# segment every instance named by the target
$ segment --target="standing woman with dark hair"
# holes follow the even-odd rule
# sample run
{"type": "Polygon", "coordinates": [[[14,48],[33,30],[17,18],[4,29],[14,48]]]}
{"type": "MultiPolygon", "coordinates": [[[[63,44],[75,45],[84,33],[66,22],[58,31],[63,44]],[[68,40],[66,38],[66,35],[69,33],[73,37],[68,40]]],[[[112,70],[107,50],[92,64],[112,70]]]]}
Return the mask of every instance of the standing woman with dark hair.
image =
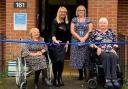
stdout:
{"type": "Polygon", "coordinates": [[[69,34],[70,32],[68,28],[68,22],[67,13],[67,9],[65,7],[61,6],[61,8],[60,6],[57,12],[57,15],[53,22],[52,23],[51,30],[52,30],[51,34],[52,32],[52,42],[56,45],[53,45],[49,46],[49,51],[50,55],[53,65],[53,74],[54,76],[53,85],[58,86],[63,86],[64,84],[62,80],[62,74],[64,66],[64,61],[65,51],[68,46],[67,44],[61,44],[61,42],[64,43],[68,43],[69,38],[69,34]]]}
{"type": "MultiPolygon", "coordinates": [[[[86,42],[88,41],[89,33],[92,29],[93,25],[92,27],[92,23],[89,17],[86,17],[86,9],[83,5],[79,5],[76,10],[76,17],[73,18],[71,22],[70,28],[72,36],[72,38],[71,42],[75,43],[78,42],[82,42],[80,43],[86,42]]],[[[83,69],[85,69],[85,67],[88,71],[89,61],[89,53],[88,46],[86,45],[72,45],[71,48],[71,54],[70,58],[71,62],[71,66],[76,69],[78,69],[79,73],[79,78],[78,78],[79,80],[83,80],[83,69]]]]}

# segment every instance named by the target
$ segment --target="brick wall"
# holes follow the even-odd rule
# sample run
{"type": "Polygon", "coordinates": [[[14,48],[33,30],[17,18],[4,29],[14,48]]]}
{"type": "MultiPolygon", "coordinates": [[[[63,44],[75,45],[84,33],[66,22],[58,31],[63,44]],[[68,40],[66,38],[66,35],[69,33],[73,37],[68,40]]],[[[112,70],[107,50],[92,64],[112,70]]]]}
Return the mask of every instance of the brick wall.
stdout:
{"type": "MultiPolygon", "coordinates": [[[[0,3],[0,40],[5,37],[5,33],[6,29],[5,31],[6,27],[6,18],[5,20],[6,16],[6,9],[5,11],[6,7],[6,3],[5,0],[1,0],[0,3]]],[[[3,63],[3,44],[4,43],[0,42],[0,73],[2,71],[3,63]]]]}
{"type": "Polygon", "coordinates": [[[118,5],[118,32],[121,34],[127,35],[128,37],[128,0],[119,0],[118,5]]]}
{"type": "MultiPolygon", "coordinates": [[[[118,30],[118,34],[122,35],[123,37],[124,35],[125,40],[122,39],[124,38],[121,38],[123,42],[124,41],[128,41],[128,0],[119,0],[118,3],[118,24],[117,22],[118,30]]],[[[125,78],[124,76],[125,80],[127,80],[128,82],[128,44],[124,45],[120,45],[120,49],[121,51],[120,55],[122,59],[121,63],[124,74],[125,78]]]]}
{"type": "MultiPolygon", "coordinates": [[[[31,28],[36,26],[36,0],[6,0],[6,21],[7,19],[6,26],[6,39],[14,40],[17,39],[15,40],[25,39],[29,37],[28,35],[29,31],[31,28]],[[13,13],[27,13],[27,30],[25,31],[14,31],[13,20],[13,13]],[[20,9],[22,8],[14,8],[14,2],[16,1],[22,1],[27,2],[27,8],[23,9],[24,8],[20,9]]],[[[5,52],[7,52],[3,54],[5,54],[5,60],[12,60],[17,57],[20,53],[19,50],[20,52],[20,44],[14,43],[6,43],[5,47],[6,46],[5,52]]]]}
{"type": "Polygon", "coordinates": [[[92,18],[94,22],[95,27],[97,27],[97,23],[99,18],[102,17],[107,17],[109,21],[109,27],[111,27],[116,33],[117,31],[117,12],[118,6],[117,8],[118,2],[118,0],[88,0],[88,14],[91,18],[92,16],[92,18]]]}
{"type": "Polygon", "coordinates": [[[1,0],[0,3],[0,33],[5,32],[5,21],[6,11],[5,13],[6,10],[5,9],[6,5],[5,0],[1,0]]]}

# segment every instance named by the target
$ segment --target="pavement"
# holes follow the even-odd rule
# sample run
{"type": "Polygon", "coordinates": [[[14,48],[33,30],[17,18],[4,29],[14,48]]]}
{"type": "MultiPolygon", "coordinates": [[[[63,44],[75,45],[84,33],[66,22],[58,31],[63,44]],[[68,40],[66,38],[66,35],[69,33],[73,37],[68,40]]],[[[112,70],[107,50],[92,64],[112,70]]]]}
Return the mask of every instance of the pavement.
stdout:
{"type": "MultiPolygon", "coordinates": [[[[65,85],[61,87],[57,87],[53,86],[49,87],[44,84],[41,80],[41,77],[39,83],[40,89],[88,89],[86,84],[83,79],[82,81],[78,80],[77,81],[77,76],[72,76],[74,75],[70,76],[63,76],[63,80],[65,85]]],[[[0,82],[0,89],[21,89],[16,85],[15,78],[16,77],[6,77],[8,78],[1,79],[0,82]]],[[[30,89],[34,89],[34,84],[33,86],[34,82],[33,84],[34,76],[29,76],[31,77],[27,77],[27,88],[30,89]]],[[[105,89],[103,87],[99,87],[98,89],[105,89]]]]}
{"type": "MultiPolygon", "coordinates": [[[[40,89],[88,89],[87,83],[83,80],[81,81],[77,79],[78,77],[78,71],[73,69],[69,66],[69,61],[65,61],[65,65],[63,75],[63,80],[65,85],[61,87],[57,87],[53,86],[52,87],[48,87],[41,81],[41,77],[40,75],[40,79],[39,83],[40,89]]],[[[4,76],[4,78],[0,78],[0,89],[21,89],[16,85],[15,78],[16,77],[10,77],[4,76]]],[[[33,80],[34,82],[34,75],[29,75],[31,76],[27,77],[27,89],[34,89],[34,85],[33,80]]],[[[99,83],[98,82],[98,86],[97,89],[105,89],[103,86],[103,84],[99,83]]],[[[123,89],[128,89],[128,87],[124,88],[120,88],[123,89]]]]}

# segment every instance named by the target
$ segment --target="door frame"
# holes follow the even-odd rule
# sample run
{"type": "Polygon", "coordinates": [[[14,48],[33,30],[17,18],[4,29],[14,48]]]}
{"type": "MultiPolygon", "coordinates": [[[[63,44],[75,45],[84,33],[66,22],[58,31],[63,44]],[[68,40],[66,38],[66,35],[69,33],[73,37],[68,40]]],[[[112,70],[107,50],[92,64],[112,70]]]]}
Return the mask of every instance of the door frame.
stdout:
{"type": "MultiPolygon", "coordinates": [[[[36,25],[40,30],[42,32],[46,30],[49,30],[48,26],[49,27],[47,20],[49,18],[47,17],[49,13],[47,13],[49,10],[49,6],[53,6],[49,4],[49,0],[37,0],[36,6],[37,6],[36,12],[37,10],[37,16],[36,14],[37,20],[36,25]]],[[[69,8],[66,9],[71,9],[69,7],[72,6],[70,7],[74,6],[76,8],[72,8],[72,11],[74,9],[75,11],[77,6],[81,4],[85,6],[86,8],[86,12],[88,17],[88,0],[76,0],[76,4],[74,5],[65,5],[67,4],[53,5],[54,6],[59,7],[60,6],[64,6],[69,8]]],[[[74,16],[76,16],[74,15],[76,14],[72,15],[72,17],[69,17],[70,21],[73,17],[74,16]]],[[[55,15],[57,11],[58,10],[56,10],[55,15]]],[[[71,15],[70,13],[69,15],[71,15]]],[[[55,19],[55,16],[54,17],[55,19]]]]}
{"type": "MultiPolygon", "coordinates": [[[[37,26],[40,30],[42,38],[43,37],[44,37],[46,42],[48,42],[50,37],[51,32],[50,27],[51,23],[56,16],[57,11],[60,5],[61,6],[65,6],[67,9],[69,13],[69,9],[73,10],[74,8],[74,14],[72,15],[71,16],[72,12],[67,14],[71,15],[70,16],[69,19],[69,23],[70,23],[72,18],[75,17],[75,13],[76,9],[77,6],[82,4],[83,5],[86,7],[86,12],[87,14],[86,15],[88,16],[88,0],[77,0],[77,3],[73,5],[67,5],[63,4],[57,5],[51,5],[47,2],[49,2],[49,0],[37,0],[37,8],[38,6],[37,11],[37,26]],[[56,12],[55,10],[54,15],[51,14],[53,13],[50,13],[50,15],[48,18],[49,12],[50,7],[51,9],[56,8],[56,12]],[[53,16],[52,19],[51,20],[47,19],[51,17],[50,16],[53,16]]],[[[69,59],[70,53],[70,48],[68,52],[66,55],[66,59],[69,59]]]]}

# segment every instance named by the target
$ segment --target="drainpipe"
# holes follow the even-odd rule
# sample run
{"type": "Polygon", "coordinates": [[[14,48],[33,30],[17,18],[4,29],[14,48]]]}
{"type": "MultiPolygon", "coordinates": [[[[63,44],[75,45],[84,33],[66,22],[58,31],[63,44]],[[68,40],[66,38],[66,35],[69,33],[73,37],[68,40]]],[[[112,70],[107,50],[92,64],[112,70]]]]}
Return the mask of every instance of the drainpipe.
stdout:
{"type": "MultiPolygon", "coordinates": [[[[125,81],[128,81],[128,45],[126,43],[125,46],[125,81]]],[[[128,41],[128,37],[126,35],[125,37],[125,42],[127,42],[128,41]]]]}

